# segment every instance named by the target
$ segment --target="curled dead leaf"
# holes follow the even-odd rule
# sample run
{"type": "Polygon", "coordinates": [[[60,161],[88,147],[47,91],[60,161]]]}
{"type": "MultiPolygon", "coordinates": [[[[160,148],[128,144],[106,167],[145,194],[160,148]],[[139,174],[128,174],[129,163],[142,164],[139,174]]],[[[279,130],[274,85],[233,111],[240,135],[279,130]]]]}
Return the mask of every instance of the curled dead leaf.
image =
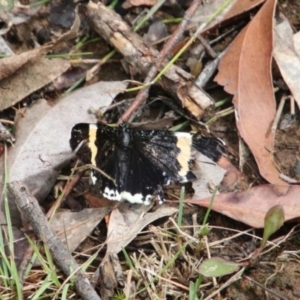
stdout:
{"type": "Polygon", "coordinates": [[[288,187],[287,183],[280,179],[280,174],[274,163],[273,154],[275,135],[271,128],[272,123],[275,115],[276,105],[273,89],[271,70],[272,51],[273,17],[276,1],[274,0],[267,0],[246,28],[240,33],[229,48],[227,52],[221,60],[219,67],[219,72],[215,79],[219,84],[224,85],[224,89],[228,92],[234,95],[233,103],[236,109],[236,121],[238,128],[240,134],[247,144],[255,158],[262,176],[271,183],[277,186],[278,190],[283,193],[287,191],[288,187]]]}
{"type": "MultiPolygon", "coordinates": [[[[262,185],[240,192],[223,193],[215,196],[213,203],[212,209],[231,218],[256,228],[262,228],[264,225],[265,216],[269,209],[275,205],[281,205],[284,211],[285,221],[293,220],[300,217],[299,202],[300,186],[288,186],[288,192],[284,194],[277,194],[277,187],[272,185],[262,185]]],[[[200,206],[209,207],[211,200],[210,198],[200,199],[193,198],[185,200],[188,203],[192,203],[200,205],[200,206]]]]}

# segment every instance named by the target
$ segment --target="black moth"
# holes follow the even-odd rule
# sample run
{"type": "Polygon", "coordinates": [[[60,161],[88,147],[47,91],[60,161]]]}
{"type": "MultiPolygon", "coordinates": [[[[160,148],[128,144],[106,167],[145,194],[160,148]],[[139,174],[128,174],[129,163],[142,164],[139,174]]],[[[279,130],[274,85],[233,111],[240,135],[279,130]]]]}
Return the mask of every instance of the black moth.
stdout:
{"type": "Polygon", "coordinates": [[[193,152],[198,151],[205,155],[216,162],[221,156],[223,152],[223,144],[217,139],[204,137],[199,134],[193,134],[182,132],[175,132],[159,130],[140,130],[131,128],[125,123],[115,128],[102,124],[93,124],[81,123],[74,126],[71,133],[70,145],[73,151],[75,151],[79,159],[86,164],[93,164],[111,177],[114,181],[106,177],[98,171],[92,170],[92,178],[94,183],[98,180],[102,181],[101,190],[103,196],[111,200],[115,200],[119,201],[126,200],[132,203],[140,203],[149,204],[155,193],[161,202],[163,202],[162,185],[168,185],[171,181],[178,182],[188,182],[197,179],[191,169],[193,162],[193,152]]]}

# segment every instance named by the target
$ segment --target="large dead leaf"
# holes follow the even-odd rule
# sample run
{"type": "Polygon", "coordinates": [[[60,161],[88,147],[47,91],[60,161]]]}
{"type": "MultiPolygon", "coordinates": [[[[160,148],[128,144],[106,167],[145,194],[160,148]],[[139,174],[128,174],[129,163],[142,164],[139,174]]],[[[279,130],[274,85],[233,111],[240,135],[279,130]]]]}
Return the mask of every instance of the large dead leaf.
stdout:
{"type": "Polygon", "coordinates": [[[234,95],[233,103],[236,109],[236,120],[239,132],[251,150],[259,167],[260,173],[266,180],[278,186],[278,190],[282,192],[286,190],[287,184],[279,178],[279,173],[273,161],[273,154],[275,133],[271,131],[271,127],[275,114],[276,108],[276,104],[273,92],[273,88],[271,72],[273,17],[276,0],[267,0],[248,26],[242,31],[234,41],[221,61],[219,67],[219,73],[215,79],[219,84],[224,85],[225,90],[234,95]]]}
{"type": "MultiPolygon", "coordinates": [[[[126,87],[126,84],[122,82],[100,82],[93,85],[80,89],[60,100],[54,106],[43,100],[42,100],[27,110],[24,117],[16,124],[16,142],[14,146],[10,148],[7,162],[9,173],[9,182],[18,180],[24,182],[31,192],[38,200],[42,200],[48,193],[52,187],[63,164],[69,160],[73,155],[70,148],[69,143],[71,129],[76,123],[83,122],[96,122],[95,115],[87,113],[90,108],[103,109],[109,106],[114,97],[126,87]]],[[[11,201],[12,214],[13,221],[19,222],[19,215],[13,201],[11,201]]],[[[3,158],[0,165],[3,166],[3,158]]],[[[3,177],[0,181],[3,182],[3,177]]]]}
{"type": "Polygon", "coordinates": [[[51,48],[48,46],[44,47],[37,48],[26,52],[24,52],[18,55],[14,55],[0,59],[0,79],[1,80],[11,75],[30,61],[35,59],[36,60],[43,54],[45,54],[51,48]]]}
{"type": "Polygon", "coordinates": [[[300,32],[293,34],[293,30],[287,19],[278,19],[275,27],[274,42],[274,50],[273,54],[280,71],[285,82],[287,84],[297,103],[300,109],[300,87],[299,83],[300,73],[300,32]]]}
{"type": "MultiPolygon", "coordinates": [[[[42,57],[40,57],[35,60],[31,60],[26,63],[10,76],[1,80],[0,85],[5,92],[1,94],[0,110],[2,110],[12,106],[23,99],[30,94],[35,91],[50,83],[69,68],[70,64],[67,60],[59,59],[49,59],[42,57]]],[[[16,56],[13,56],[12,59],[17,58],[16,56]]]]}
{"type": "MultiPolygon", "coordinates": [[[[299,204],[300,186],[289,186],[288,192],[284,195],[279,196],[273,185],[261,185],[242,192],[223,193],[216,196],[213,202],[212,209],[238,221],[242,222],[256,228],[260,228],[264,227],[264,218],[269,209],[275,205],[281,205],[283,208],[285,217],[285,221],[287,221],[298,218],[300,217],[299,204]]],[[[185,200],[188,203],[192,203],[207,207],[210,205],[210,198],[200,200],[195,198],[185,200]]]]}
{"type": "Polygon", "coordinates": [[[139,234],[141,230],[149,224],[160,218],[172,215],[173,214],[178,211],[178,208],[165,205],[160,205],[154,212],[150,212],[146,213],[146,207],[142,205],[133,205],[124,201],[118,208],[113,210],[110,217],[107,236],[107,251],[106,255],[113,253],[117,253],[121,251],[123,247],[125,247],[139,234]]]}

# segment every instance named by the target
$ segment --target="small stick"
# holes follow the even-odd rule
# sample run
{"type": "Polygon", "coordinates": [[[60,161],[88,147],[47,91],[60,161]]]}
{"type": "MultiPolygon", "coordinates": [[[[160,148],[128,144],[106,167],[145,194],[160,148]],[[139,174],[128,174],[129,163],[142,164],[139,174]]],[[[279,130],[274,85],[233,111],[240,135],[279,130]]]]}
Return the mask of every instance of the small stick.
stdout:
{"type": "Polygon", "coordinates": [[[218,55],[217,54],[214,50],[206,40],[205,37],[204,39],[200,33],[197,37],[207,52],[213,59],[217,58],[218,55]]]}

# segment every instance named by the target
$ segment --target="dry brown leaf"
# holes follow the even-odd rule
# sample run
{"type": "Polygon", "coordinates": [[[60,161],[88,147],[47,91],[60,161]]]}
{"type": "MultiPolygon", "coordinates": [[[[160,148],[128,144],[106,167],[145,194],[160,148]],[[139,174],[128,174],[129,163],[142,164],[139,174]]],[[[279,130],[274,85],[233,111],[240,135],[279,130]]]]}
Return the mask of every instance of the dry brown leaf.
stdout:
{"type": "Polygon", "coordinates": [[[179,208],[167,206],[167,204],[161,205],[153,212],[146,213],[147,206],[141,205],[133,205],[127,202],[122,202],[119,207],[113,210],[111,214],[108,227],[107,240],[107,250],[106,255],[113,253],[117,253],[121,251],[123,247],[126,247],[141,231],[145,227],[149,224],[158,219],[164,217],[169,216],[177,212],[179,208]]]}
{"type": "Polygon", "coordinates": [[[50,47],[46,46],[47,47],[42,47],[25,52],[22,53],[18,55],[15,55],[3,58],[0,61],[0,80],[6,78],[14,73],[27,63],[32,60],[34,59],[38,59],[42,54],[44,54],[49,51],[50,47]]]}
{"type": "MultiPolygon", "coordinates": [[[[289,186],[288,192],[284,195],[279,196],[273,185],[262,185],[250,189],[246,191],[239,192],[223,193],[216,196],[213,203],[212,209],[229,217],[253,227],[258,228],[264,227],[264,218],[269,209],[275,205],[279,204],[284,208],[285,221],[296,219],[300,217],[299,204],[300,186],[289,186]]],[[[200,200],[195,198],[185,200],[188,203],[194,203],[208,208],[210,204],[210,198],[200,200]]]]}
{"type": "Polygon", "coordinates": [[[52,229],[56,232],[57,236],[65,243],[71,253],[77,248],[82,241],[86,239],[86,238],[102,219],[111,211],[111,207],[104,207],[102,208],[92,208],[84,209],[78,212],[73,212],[69,210],[62,210],[57,212],[51,220],[50,224],[52,229]]]}
{"type": "Polygon", "coordinates": [[[277,20],[277,24],[274,31],[274,50],[273,54],[282,76],[286,84],[287,84],[297,103],[300,109],[300,87],[299,83],[300,73],[300,32],[293,34],[293,30],[288,20],[284,18],[284,19],[277,20]]]}
{"type": "MultiPolygon", "coordinates": [[[[32,60],[26,63],[20,68],[10,76],[1,80],[0,84],[2,88],[6,92],[1,95],[0,110],[2,110],[12,106],[23,99],[30,94],[35,91],[50,83],[69,68],[70,64],[67,60],[59,59],[48,59],[43,57],[39,57],[34,61],[32,60]]],[[[13,58],[17,56],[13,56],[13,58]]]]}
{"type": "Polygon", "coordinates": [[[266,2],[249,24],[234,41],[221,61],[219,67],[219,73],[215,79],[219,84],[224,85],[225,90],[235,96],[233,100],[236,110],[236,121],[240,134],[251,150],[259,167],[260,173],[267,181],[278,186],[277,189],[281,192],[285,192],[288,184],[279,178],[279,173],[273,161],[273,154],[275,134],[271,131],[271,127],[275,114],[276,108],[276,104],[273,92],[273,88],[271,72],[273,17],[276,0],[267,0],[266,2]]]}

